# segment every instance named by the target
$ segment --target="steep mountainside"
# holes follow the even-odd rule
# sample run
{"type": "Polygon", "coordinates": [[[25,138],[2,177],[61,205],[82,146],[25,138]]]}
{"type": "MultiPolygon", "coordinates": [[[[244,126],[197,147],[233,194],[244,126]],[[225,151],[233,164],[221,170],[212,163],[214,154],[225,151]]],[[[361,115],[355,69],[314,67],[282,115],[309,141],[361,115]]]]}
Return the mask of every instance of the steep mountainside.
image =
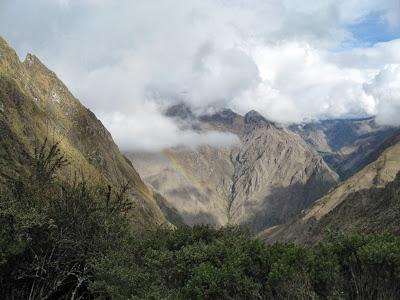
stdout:
{"type": "Polygon", "coordinates": [[[396,130],[395,128],[390,128],[377,125],[374,118],[366,118],[364,119],[347,119],[327,120],[311,123],[290,126],[290,129],[302,136],[305,141],[319,152],[324,158],[325,162],[343,178],[346,179],[358,171],[366,165],[366,160],[372,152],[378,149],[386,139],[393,135],[396,130]]]}
{"type": "Polygon", "coordinates": [[[186,148],[168,149],[160,153],[130,153],[128,156],[146,181],[169,200],[171,205],[177,209],[186,223],[209,223],[222,225],[228,223],[249,225],[253,230],[258,231],[270,226],[285,222],[324,194],[337,183],[337,176],[323,161],[321,157],[296,134],[265,119],[255,111],[249,112],[243,117],[227,109],[214,115],[195,118],[187,108],[176,106],[167,111],[167,116],[179,118],[186,125],[201,131],[214,130],[235,133],[240,139],[241,143],[231,147],[220,147],[202,146],[195,150],[186,148]]]}
{"type": "Polygon", "coordinates": [[[327,228],[348,232],[359,232],[364,233],[388,231],[400,233],[400,227],[399,223],[400,211],[400,134],[389,139],[373,156],[378,158],[336,188],[287,224],[270,228],[263,232],[261,236],[270,242],[277,241],[315,242],[321,239],[327,228]]]}
{"type": "Polygon", "coordinates": [[[110,134],[92,112],[83,106],[68,90],[52,71],[48,70],[35,56],[29,54],[21,64],[14,50],[8,46],[4,40],[0,38],[0,131],[1,135],[0,146],[0,165],[3,172],[13,172],[8,167],[7,161],[13,160],[17,163],[23,165],[28,156],[32,154],[34,148],[43,142],[45,138],[56,141],[60,141],[60,147],[72,165],[63,175],[66,179],[75,172],[82,172],[89,181],[97,183],[109,184],[116,187],[125,181],[134,188],[131,195],[133,206],[131,211],[132,223],[139,228],[148,228],[168,223],[157,204],[153,194],[146,186],[130,163],[119,151],[110,134]]]}

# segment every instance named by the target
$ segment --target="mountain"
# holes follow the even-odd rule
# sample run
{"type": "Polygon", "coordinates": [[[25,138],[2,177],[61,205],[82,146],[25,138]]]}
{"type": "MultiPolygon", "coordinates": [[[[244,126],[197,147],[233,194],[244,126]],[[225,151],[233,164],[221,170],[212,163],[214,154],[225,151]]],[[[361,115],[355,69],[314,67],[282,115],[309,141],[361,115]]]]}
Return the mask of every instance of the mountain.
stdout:
{"type": "Polygon", "coordinates": [[[13,165],[23,166],[33,153],[33,149],[42,143],[47,138],[51,141],[60,141],[60,148],[70,162],[70,167],[62,175],[66,180],[75,172],[82,173],[90,183],[108,184],[116,188],[122,183],[127,183],[133,188],[130,196],[132,200],[132,208],[130,212],[132,224],[138,228],[151,228],[168,223],[157,202],[158,196],[147,187],[131,164],[121,153],[107,130],[91,111],[83,106],[70,92],[54,73],[47,68],[34,55],[28,54],[25,60],[21,63],[15,51],[0,37],[0,164],[2,172],[12,172],[9,161],[14,161],[13,165]]]}
{"type": "Polygon", "coordinates": [[[315,122],[293,125],[288,128],[300,135],[304,140],[322,155],[326,163],[344,179],[349,177],[358,171],[367,164],[366,160],[375,150],[379,149],[383,142],[395,133],[397,129],[395,128],[380,126],[376,123],[374,117],[360,119],[346,119],[324,120],[315,122]]]}
{"type": "Polygon", "coordinates": [[[328,194],[317,201],[309,208],[286,224],[270,228],[264,231],[260,236],[270,242],[279,241],[293,241],[303,243],[312,243],[321,240],[327,229],[344,232],[369,233],[389,231],[395,233],[400,233],[400,226],[398,221],[400,216],[400,132],[387,140],[387,141],[368,158],[371,162],[360,171],[342,183],[328,194]]]}
{"type": "Polygon", "coordinates": [[[327,192],[338,182],[338,176],[326,164],[318,153],[305,143],[300,136],[287,129],[267,120],[254,110],[243,116],[237,114],[230,110],[224,110],[215,114],[196,117],[185,105],[178,105],[169,109],[166,113],[169,117],[178,119],[183,124],[201,132],[213,130],[236,134],[241,142],[231,147],[215,147],[207,145],[193,149],[182,147],[172,148],[156,153],[130,153],[126,155],[133,163],[146,182],[167,199],[171,205],[180,213],[184,221],[189,224],[206,223],[221,225],[230,224],[240,224],[247,225],[255,231],[259,231],[267,227],[283,223],[308,206],[327,192]]]}

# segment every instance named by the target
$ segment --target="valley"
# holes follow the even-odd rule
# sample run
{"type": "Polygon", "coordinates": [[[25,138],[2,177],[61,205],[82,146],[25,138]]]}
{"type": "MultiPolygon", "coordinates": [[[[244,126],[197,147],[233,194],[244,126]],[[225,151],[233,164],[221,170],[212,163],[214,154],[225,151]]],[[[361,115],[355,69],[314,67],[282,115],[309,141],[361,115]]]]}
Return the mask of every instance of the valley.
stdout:
{"type": "MultiPolygon", "coordinates": [[[[397,129],[377,125],[373,118],[361,119],[326,120],[314,123],[286,126],[270,122],[254,111],[242,116],[226,109],[210,115],[195,116],[188,107],[178,103],[165,112],[167,116],[176,119],[186,126],[200,131],[215,130],[237,134],[240,139],[240,143],[229,148],[223,147],[201,146],[196,149],[179,147],[155,153],[138,153],[132,152],[126,154],[138,170],[146,182],[166,198],[170,205],[180,213],[187,224],[213,224],[217,225],[236,224],[247,226],[257,232],[269,227],[285,223],[341,183],[371,162],[372,157],[395,135],[397,129]]],[[[363,188],[372,187],[372,183],[368,183],[363,188]]],[[[397,173],[393,171],[390,179],[397,173]]]]}
{"type": "Polygon", "coordinates": [[[296,299],[301,295],[313,298],[341,295],[346,299],[364,298],[372,293],[393,300],[398,294],[397,262],[400,228],[400,132],[398,128],[379,126],[374,118],[330,120],[290,125],[271,122],[254,110],[242,115],[228,109],[206,114],[196,114],[184,103],[169,107],[163,114],[178,124],[182,131],[192,130],[198,133],[217,132],[237,136],[237,142],[232,145],[177,146],[149,152],[129,151],[122,153],[101,121],[75,98],[61,80],[35,56],[29,53],[22,63],[13,49],[0,39],[0,238],[0,295],[6,299],[66,299],[102,297],[126,299],[134,295],[138,300],[155,294],[154,299],[200,299],[206,294],[208,299],[232,299],[238,295],[251,299],[296,299]],[[382,262],[379,258],[387,252],[395,258],[382,262]]]}

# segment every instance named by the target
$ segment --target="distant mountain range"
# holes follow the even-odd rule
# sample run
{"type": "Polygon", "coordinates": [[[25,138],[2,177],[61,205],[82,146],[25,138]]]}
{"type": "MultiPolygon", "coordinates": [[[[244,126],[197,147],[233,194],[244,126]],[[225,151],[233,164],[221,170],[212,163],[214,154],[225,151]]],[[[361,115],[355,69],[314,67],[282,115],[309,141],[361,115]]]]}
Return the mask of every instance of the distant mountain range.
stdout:
{"type": "Polygon", "coordinates": [[[292,241],[304,243],[311,243],[321,240],[327,229],[344,232],[359,233],[381,233],[387,231],[400,234],[400,143],[400,132],[390,138],[377,150],[370,156],[371,162],[353,176],[343,182],[321,199],[317,201],[306,210],[285,224],[267,229],[260,235],[269,242],[278,241],[292,241]]]}
{"type": "MultiPolygon", "coordinates": [[[[180,213],[187,224],[208,223],[220,225],[233,224],[245,224],[258,231],[266,227],[282,223],[306,207],[324,194],[337,183],[338,177],[324,162],[319,155],[296,134],[265,119],[254,110],[243,117],[228,110],[209,116],[202,116],[191,121],[200,131],[215,130],[234,133],[239,136],[241,143],[232,147],[222,147],[202,146],[195,150],[183,147],[165,150],[159,153],[131,153],[127,155],[142,175],[144,180],[164,196],[180,213]]],[[[175,107],[166,112],[169,116],[183,119],[182,111],[188,110],[175,107]]]]}
{"type": "Polygon", "coordinates": [[[375,123],[374,118],[356,119],[330,120],[287,126],[268,121],[257,112],[252,111],[242,116],[230,110],[223,110],[215,114],[197,116],[183,103],[171,107],[165,112],[166,116],[173,118],[185,126],[203,132],[211,130],[233,133],[239,136],[241,143],[231,148],[202,146],[195,150],[183,147],[167,149],[158,153],[128,153],[127,157],[132,161],[146,182],[163,195],[167,200],[182,216],[184,221],[189,224],[208,223],[220,225],[233,224],[245,225],[257,232],[269,227],[286,222],[308,207],[345,179],[351,176],[368,163],[371,155],[381,148],[387,139],[395,134],[396,129],[379,126],[375,123]]]}
{"type": "Polygon", "coordinates": [[[365,165],[369,155],[379,148],[382,144],[396,132],[396,128],[385,127],[376,125],[374,117],[359,119],[345,119],[327,120],[311,123],[290,126],[289,128],[300,135],[306,142],[319,152],[329,166],[339,174],[344,179],[349,177],[359,170],[365,165]]]}
{"type": "Polygon", "coordinates": [[[312,243],[320,239],[327,228],[358,232],[390,231],[399,232],[397,222],[399,215],[400,132],[398,128],[383,127],[376,124],[374,118],[327,120],[300,124],[284,125],[271,122],[255,111],[240,115],[228,109],[211,114],[197,115],[185,104],[174,105],[165,111],[166,116],[174,119],[182,128],[204,133],[213,130],[237,135],[240,142],[232,146],[218,146],[203,145],[196,148],[176,147],[156,152],[133,152],[121,154],[110,134],[94,114],[80,103],[60,80],[33,55],[29,54],[22,63],[13,49],[0,37],[0,165],[2,173],[11,174],[16,171],[10,165],[22,168],[33,154],[34,148],[45,140],[60,141],[60,147],[72,165],[61,176],[67,180],[76,172],[81,173],[91,182],[104,184],[117,188],[123,181],[132,185],[130,218],[133,226],[139,229],[149,229],[176,224],[211,224],[219,226],[233,224],[247,226],[267,241],[294,241],[304,243],[312,243]]]}

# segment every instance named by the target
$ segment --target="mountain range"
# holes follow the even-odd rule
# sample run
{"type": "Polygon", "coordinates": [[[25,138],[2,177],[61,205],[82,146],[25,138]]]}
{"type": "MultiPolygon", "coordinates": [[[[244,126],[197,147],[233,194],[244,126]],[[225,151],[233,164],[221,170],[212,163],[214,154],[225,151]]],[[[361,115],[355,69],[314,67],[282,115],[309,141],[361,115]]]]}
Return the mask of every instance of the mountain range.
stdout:
{"type": "Polygon", "coordinates": [[[215,131],[237,135],[237,142],[233,145],[186,147],[174,147],[155,152],[128,151],[122,154],[108,131],[92,112],[81,104],[51,70],[46,67],[36,56],[29,54],[23,62],[9,45],[0,37],[0,163],[2,174],[14,174],[10,164],[22,167],[34,153],[34,149],[45,140],[58,141],[70,164],[69,169],[60,175],[67,180],[76,172],[94,183],[102,183],[116,189],[122,182],[131,185],[130,199],[132,204],[129,214],[132,226],[139,229],[150,229],[162,226],[172,227],[178,224],[242,225],[248,227],[267,241],[294,241],[302,243],[312,243],[318,241],[328,228],[360,232],[373,232],[379,230],[400,231],[397,223],[399,208],[400,134],[399,129],[380,126],[374,118],[326,120],[297,124],[279,124],[268,120],[254,110],[242,115],[227,109],[208,114],[197,114],[184,104],[176,104],[165,110],[165,116],[171,118],[185,130],[192,130],[201,133],[215,131]]]}
{"type": "Polygon", "coordinates": [[[303,243],[314,243],[322,239],[327,230],[331,230],[352,233],[379,233],[387,231],[394,233],[400,233],[399,219],[400,213],[400,132],[390,138],[377,150],[370,157],[371,162],[360,171],[341,183],[334,189],[287,223],[266,229],[260,236],[269,241],[291,241],[303,243]]]}
{"type": "Polygon", "coordinates": [[[169,109],[166,113],[168,116],[189,122],[199,131],[217,130],[236,134],[241,141],[237,145],[226,147],[201,146],[196,149],[181,147],[166,149],[158,153],[130,153],[126,155],[137,168],[146,182],[162,194],[179,212],[187,224],[208,223],[217,225],[236,224],[246,225],[257,231],[270,226],[283,223],[323,195],[338,182],[338,177],[315,151],[296,134],[267,120],[254,110],[242,116],[229,110],[225,110],[212,115],[196,117],[187,108],[178,105],[169,109]]]}
{"type": "Polygon", "coordinates": [[[208,223],[219,225],[238,224],[247,226],[256,232],[288,221],[345,180],[367,165],[373,154],[381,148],[387,139],[395,135],[396,129],[376,125],[374,118],[334,120],[328,120],[287,126],[268,121],[254,110],[242,116],[228,109],[212,114],[196,116],[185,104],[178,104],[166,110],[165,115],[176,120],[185,126],[203,132],[214,130],[236,134],[241,142],[231,147],[222,147],[202,146],[195,149],[184,147],[177,147],[154,153],[127,153],[127,157],[132,161],[145,181],[164,196],[177,210],[187,224],[208,223]]]}

